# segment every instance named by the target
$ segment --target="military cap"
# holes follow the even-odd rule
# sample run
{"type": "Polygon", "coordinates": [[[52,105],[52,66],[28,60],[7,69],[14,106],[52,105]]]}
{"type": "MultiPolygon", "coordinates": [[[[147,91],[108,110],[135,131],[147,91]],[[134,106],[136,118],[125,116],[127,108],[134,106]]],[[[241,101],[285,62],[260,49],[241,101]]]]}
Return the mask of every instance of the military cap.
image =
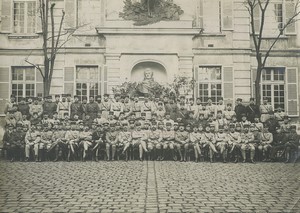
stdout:
{"type": "Polygon", "coordinates": [[[284,115],[283,118],[284,119],[289,119],[288,115],[284,115]]]}
{"type": "Polygon", "coordinates": [[[178,98],[183,99],[185,99],[185,97],[186,96],[182,95],[178,98]]]}
{"type": "Polygon", "coordinates": [[[250,101],[254,101],[256,99],[252,97],[251,96],[250,101]]]}
{"type": "Polygon", "coordinates": [[[292,125],[291,124],[290,129],[292,129],[296,130],[297,128],[297,126],[296,125],[292,125]]]}
{"type": "Polygon", "coordinates": [[[210,127],[214,127],[216,126],[212,123],[210,123],[210,127]]]}
{"type": "Polygon", "coordinates": [[[166,126],[172,126],[172,125],[169,121],[168,123],[167,121],[166,126]]]}
{"type": "Polygon", "coordinates": [[[112,123],[109,124],[110,127],[115,127],[116,125],[116,124],[112,122],[112,123]]]}
{"type": "Polygon", "coordinates": [[[46,99],[52,99],[52,97],[53,96],[49,95],[44,98],[46,99]]]}
{"type": "Polygon", "coordinates": [[[151,120],[151,125],[157,125],[157,122],[153,120],[152,122],[151,120]]]}
{"type": "Polygon", "coordinates": [[[96,126],[101,127],[103,125],[100,123],[96,123],[96,126]]]}
{"type": "Polygon", "coordinates": [[[131,124],[135,124],[135,120],[132,120],[132,119],[128,121],[130,125],[131,124]]]}
{"type": "Polygon", "coordinates": [[[26,100],[26,98],[24,97],[20,97],[20,100],[26,100]]]}
{"type": "Polygon", "coordinates": [[[109,97],[109,94],[104,94],[104,97],[109,97]]]}
{"type": "Polygon", "coordinates": [[[94,95],[89,95],[89,98],[94,98],[94,95]]]}
{"type": "Polygon", "coordinates": [[[196,100],[201,100],[201,98],[199,97],[197,97],[196,100]]]}
{"type": "Polygon", "coordinates": [[[41,136],[41,134],[42,133],[38,132],[37,131],[36,136],[41,136]]]}
{"type": "Polygon", "coordinates": [[[114,115],[114,112],[110,111],[109,114],[110,115],[114,115]]]}
{"type": "Polygon", "coordinates": [[[101,95],[98,95],[94,98],[98,99],[101,99],[101,95]]]}
{"type": "Polygon", "coordinates": [[[246,115],[247,114],[243,113],[242,112],[241,117],[246,117],[246,115]]]}
{"type": "Polygon", "coordinates": [[[273,115],[275,113],[273,112],[275,111],[272,110],[268,111],[268,113],[269,115],[273,115]]]}
{"type": "Polygon", "coordinates": [[[222,110],[217,110],[217,113],[222,113],[222,110]]]}
{"type": "Polygon", "coordinates": [[[256,126],[254,125],[256,124],[252,123],[251,122],[250,127],[254,128],[256,126]]]}
{"type": "Polygon", "coordinates": [[[241,124],[240,123],[236,123],[236,127],[241,127],[241,124]]]}
{"type": "Polygon", "coordinates": [[[223,131],[224,127],[223,125],[219,125],[218,128],[220,131],[222,129],[223,131]]]}
{"type": "Polygon", "coordinates": [[[222,100],[223,100],[223,97],[220,97],[217,99],[222,100]]]}
{"type": "Polygon", "coordinates": [[[43,125],[39,122],[35,125],[37,126],[41,126],[43,125]]]}
{"type": "Polygon", "coordinates": [[[268,100],[268,98],[267,97],[263,97],[263,100],[268,100]]]}
{"type": "Polygon", "coordinates": [[[175,122],[174,121],[173,126],[177,126],[182,123],[175,122]]]}
{"type": "MultiPolygon", "coordinates": [[[[44,123],[43,126],[45,128],[49,127],[48,126],[48,123],[44,123]]],[[[67,124],[66,123],[66,125],[67,125],[67,124]]]]}
{"type": "Polygon", "coordinates": [[[106,121],[103,123],[105,126],[110,124],[109,123],[108,121],[107,121],[106,121]]]}
{"type": "Polygon", "coordinates": [[[248,124],[244,124],[243,127],[245,128],[249,128],[251,126],[248,124]]]}
{"type": "Polygon", "coordinates": [[[11,93],[10,98],[16,98],[16,97],[13,93],[12,95],[11,93]]]}
{"type": "Polygon", "coordinates": [[[231,103],[227,103],[227,106],[232,106],[232,104],[231,103]]]}
{"type": "Polygon", "coordinates": [[[237,98],[237,101],[242,101],[242,99],[241,98],[237,98]]]}
{"type": "Polygon", "coordinates": [[[60,95],[63,97],[67,97],[67,95],[65,94],[60,95]]]}
{"type": "Polygon", "coordinates": [[[55,98],[60,97],[60,96],[61,95],[57,94],[56,93],[55,98]]]}
{"type": "Polygon", "coordinates": [[[147,113],[143,112],[142,111],[141,116],[146,116],[146,114],[147,113]]]}
{"type": "Polygon", "coordinates": [[[237,114],[234,114],[233,113],[232,118],[237,116],[235,115],[237,114]]]}
{"type": "Polygon", "coordinates": [[[82,96],[82,100],[87,100],[87,97],[86,96],[82,96]]]}
{"type": "Polygon", "coordinates": [[[164,102],[160,101],[159,100],[158,105],[163,105],[163,103],[164,102]]]}
{"type": "Polygon", "coordinates": [[[83,125],[84,123],[81,119],[78,123],[78,125],[83,125]]]}
{"type": "MultiPolygon", "coordinates": [[[[182,123],[178,123],[178,126],[185,126],[184,123],[180,122],[182,123]]],[[[188,125],[187,124],[187,126],[188,126],[188,125]]]]}
{"type": "Polygon", "coordinates": [[[19,122],[17,122],[16,125],[16,127],[23,127],[23,124],[19,122]]]}
{"type": "Polygon", "coordinates": [[[74,98],[79,98],[79,96],[78,95],[74,95],[74,98]]]}
{"type": "Polygon", "coordinates": [[[161,121],[157,123],[159,124],[157,125],[163,125],[165,124],[161,121]]]}
{"type": "Polygon", "coordinates": [[[124,126],[128,126],[128,122],[126,121],[124,121],[120,123],[122,124],[120,125],[124,126]]]}
{"type": "Polygon", "coordinates": [[[260,116],[259,115],[255,114],[254,118],[260,118],[260,116]]]}
{"type": "Polygon", "coordinates": [[[135,126],[141,126],[141,123],[137,121],[136,123],[135,121],[135,126]]]}
{"type": "Polygon", "coordinates": [[[66,94],[66,97],[71,97],[71,94],[67,93],[69,94],[66,94]]]}
{"type": "Polygon", "coordinates": [[[230,123],[229,126],[231,128],[235,128],[236,125],[234,123],[230,123]]]}

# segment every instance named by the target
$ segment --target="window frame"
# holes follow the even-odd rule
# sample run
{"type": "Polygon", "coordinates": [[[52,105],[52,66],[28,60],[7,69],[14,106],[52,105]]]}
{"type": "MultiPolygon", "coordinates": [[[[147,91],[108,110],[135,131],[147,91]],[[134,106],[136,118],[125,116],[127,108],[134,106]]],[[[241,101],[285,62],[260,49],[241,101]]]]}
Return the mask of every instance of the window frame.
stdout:
{"type": "MultiPolygon", "coordinates": [[[[197,84],[195,88],[195,98],[201,97],[201,103],[203,104],[207,104],[206,103],[200,93],[200,84],[208,84],[208,96],[206,97],[212,97],[212,92],[211,85],[214,84],[218,85],[219,83],[221,86],[221,93],[220,97],[223,97],[224,93],[224,75],[223,68],[225,67],[219,64],[214,64],[202,65],[203,64],[195,66],[197,67],[197,70],[198,72],[195,76],[195,72],[194,75],[194,79],[196,75],[198,76],[198,79],[195,79],[196,84],[197,84]],[[220,69],[221,79],[219,80],[212,80],[210,79],[206,81],[201,80],[197,80],[199,79],[199,75],[200,71],[198,70],[201,68],[218,68],[220,69]]],[[[217,102],[213,102],[213,104],[217,104],[218,102],[218,100],[215,101],[217,102]]],[[[215,96],[218,97],[218,95],[215,96]]]]}
{"type": "Polygon", "coordinates": [[[283,94],[284,100],[284,111],[287,112],[287,107],[288,105],[286,96],[287,90],[287,71],[286,67],[282,66],[269,66],[271,67],[266,67],[263,69],[267,69],[272,70],[273,68],[273,72],[271,72],[271,79],[269,80],[264,80],[263,77],[263,71],[261,74],[260,92],[261,92],[261,103],[262,101],[264,96],[263,95],[263,86],[266,85],[270,85],[271,87],[271,99],[270,103],[274,110],[276,110],[275,105],[275,94],[274,96],[275,86],[278,85],[283,85],[284,91],[284,96],[283,94]],[[275,69],[284,69],[284,73],[283,75],[284,79],[282,80],[276,80],[274,79],[275,75],[275,69]]]}
{"type": "MultiPolygon", "coordinates": [[[[22,91],[22,95],[20,96],[17,93],[16,96],[17,102],[20,100],[17,100],[21,97],[25,97],[24,98],[32,96],[26,96],[26,85],[34,85],[34,89],[33,96],[36,97],[37,95],[37,85],[40,83],[44,83],[41,81],[39,81],[38,74],[39,70],[32,66],[13,66],[11,67],[10,76],[10,88],[11,94],[14,94],[13,90],[14,92],[13,86],[14,84],[21,85],[23,86],[22,91]],[[23,79],[21,80],[14,80],[13,77],[13,72],[17,69],[22,70],[23,79]],[[34,72],[34,79],[32,80],[26,80],[26,69],[28,68],[32,68],[34,72]]],[[[18,90],[19,89],[15,90],[18,91],[18,90]]]]}
{"type": "Polygon", "coordinates": [[[98,94],[93,96],[95,97],[98,95],[99,95],[103,96],[104,80],[104,74],[102,70],[102,68],[103,66],[96,64],[89,64],[87,65],[77,65],[75,66],[74,81],[74,94],[77,95],[81,97],[82,95],[77,94],[77,83],[84,84],[82,83],[86,83],[87,85],[87,101],[89,102],[90,91],[89,86],[92,83],[97,83],[98,85],[98,94]],[[97,71],[98,79],[97,81],[91,81],[90,74],[89,75],[86,79],[89,80],[88,82],[81,80],[78,81],[77,76],[77,69],[80,68],[93,68],[91,67],[95,67],[97,71]]]}
{"type": "Polygon", "coordinates": [[[12,33],[15,34],[35,34],[37,30],[37,25],[38,19],[37,21],[38,13],[38,4],[36,0],[13,0],[12,3],[12,33]],[[16,32],[15,28],[19,25],[15,25],[15,3],[24,3],[24,32],[16,32]],[[28,4],[33,2],[35,7],[33,11],[35,12],[33,20],[34,20],[32,32],[28,32],[29,27],[28,26],[28,19],[29,21],[28,14],[28,4]]]}

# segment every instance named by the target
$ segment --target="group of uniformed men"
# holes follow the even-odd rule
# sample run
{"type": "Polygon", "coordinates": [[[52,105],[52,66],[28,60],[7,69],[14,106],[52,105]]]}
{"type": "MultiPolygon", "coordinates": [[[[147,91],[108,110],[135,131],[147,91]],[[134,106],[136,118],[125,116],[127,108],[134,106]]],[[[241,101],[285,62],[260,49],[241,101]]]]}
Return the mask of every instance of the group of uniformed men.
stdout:
{"type": "Polygon", "coordinates": [[[279,156],[285,158],[286,163],[290,161],[292,151],[298,149],[299,139],[296,130],[296,126],[290,124],[288,116],[279,108],[275,114],[272,107],[265,98],[261,106],[257,106],[252,97],[248,105],[242,104],[242,99],[238,98],[234,110],[231,103],[224,104],[223,99],[219,99],[217,104],[213,104],[212,99],[208,98],[207,102],[203,104],[201,98],[187,100],[184,95],[175,100],[171,99],[167,96],[161,98],[135,97],[123,96],[116,94],[113,100],[107,93],[103,96],[91,96],[88,103],[86,97],[73,96],[65,94],[55,96],[54,102],[51,95],[43,98],[22,98],[16,102],[16,97],[12,95],[10,101],[5,107],[6,119],[6,129],[3,139],[8,158],[12,161],[18,159],[27,161],[31,159],[36,161],[53,160],[67,160],[80,159],[84,161],[91,155],[93,160],[97,161],[104,151],[106,160],[117,160],[122,154],[127,161],[130,150],[138,150],[140,160],[143,160],[145,155],[151,160],[162,160],[169,158],[174,160],[187,161],[192,151],[196,163],[205,156],[213,163],[218,156],[224,162],[232,160],[237,163],[241,158],[242,162],[247,162],[247,151],[249,150],[249,162],[255,163],[255,159],[266,161],[274,161],[279,156]]]}

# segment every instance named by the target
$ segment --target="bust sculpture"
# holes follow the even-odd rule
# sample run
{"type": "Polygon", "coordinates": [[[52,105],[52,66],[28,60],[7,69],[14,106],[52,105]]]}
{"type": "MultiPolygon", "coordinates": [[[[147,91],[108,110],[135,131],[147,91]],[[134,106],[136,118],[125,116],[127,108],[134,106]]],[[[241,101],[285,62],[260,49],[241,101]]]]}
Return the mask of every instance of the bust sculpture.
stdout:
{"type": "Polygon", "coordinates": [[[159,85],[156,81],[155,82],[153,76],[153,72],[150,68],[146,68],[144,72],[144,80],[137,85],[137,91],[143,95],[145,96],[153,94],[154,91],[153,91],[155,87],[159,85]]]}

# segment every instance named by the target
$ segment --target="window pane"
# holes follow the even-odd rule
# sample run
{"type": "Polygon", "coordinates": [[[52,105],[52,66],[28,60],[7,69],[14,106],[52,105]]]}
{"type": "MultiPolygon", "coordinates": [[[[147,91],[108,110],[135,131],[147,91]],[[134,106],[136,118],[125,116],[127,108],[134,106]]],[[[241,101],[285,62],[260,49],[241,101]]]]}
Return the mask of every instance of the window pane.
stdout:
{"type": "Polygon", "coordinates": [[[27,5],[27,10],[28,8],[27,13],[27,33],[34,33],[35,31],[35,24],[36,16],[35,12],[36,14],[35,2],[28,2],[27,5]]]}
{"type": "Polygon", "coordinates": [[[209,72],[208,68],[204,67],[199,67],[198,76],[198,81],[208,81],[209,79],[209,72]]]}
{"type": "Polygon", "coordinates": [[[34,81],[35,79],[35,69],[33,68],[25,68],[26,81],[27,80],[29,80],[34,81]]]}

